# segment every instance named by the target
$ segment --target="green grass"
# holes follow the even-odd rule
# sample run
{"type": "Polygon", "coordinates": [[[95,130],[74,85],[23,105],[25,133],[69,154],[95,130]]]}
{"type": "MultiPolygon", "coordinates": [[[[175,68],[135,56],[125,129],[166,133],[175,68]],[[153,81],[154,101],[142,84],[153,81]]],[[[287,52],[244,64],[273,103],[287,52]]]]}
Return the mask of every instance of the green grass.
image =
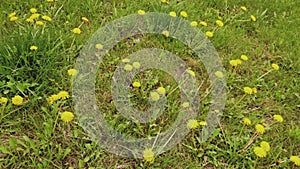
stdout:
{"type": "MultiPolygon", "coordinates": [[[[199,168],[298,168],[289,159],[291,155],[300,156],[300,124],[299,120],[300,102],[300,60],[299,23],[300,1],[279,0],[258,2],[248,1],[227,1],[171,0],[169,5],[163,4],[159,0],[147,1],[118,0],[65,1],[61,0],[51,3],[32,0],[26,2],[15,0],[13,2],[5,1],[0,4],[0,37],[0,96],[10,99],[7,104],[0,104],[0,168],[199,168]],[[71,94],[71,78],[66,71],[74,67],[79,51],[96,30],[113,20],[137,12],[140,8],[148,12],[168,13],[173,10],[178,13],[184,9],[188,14],[188,21],[207,21],[208,27],[196,26],[203,32],[215,30],[211,41],[218,53],[226,70],[227,92],[227,102],[219,126],[206,142],[199,143],[201,127],[194,129],[176,146],[170,150],[155,157],[154,163],[150,163],[140,159],[126,158],[107,152],[95,143],[80,126],[76,115],[71,97],[65,100],[61,100],[51,105],[47,101],[48,97],[63,90],[67,91],[71,94]],[[30,15],[29,8],[37,7],[38,13],[50,16],[53,20],[42,26],[29,24],[25,21],[30,15]],[[271,149],[265,158],[257,158],[253,151],[254,147],[259,145],[261,141],[269,142],[271,149]],[[74,112],[76,118],[68,124],[60,120],[60,114],[64,111],[74,112]],[[234,68],[229,64],[230,60],[237,59],[243,54],[247,54],[249,60],[234,68]],[[259,123],[267,123],[266,133],[257,135],[253,126],[259,123]],[[17,106],[12,104],[11,98],[18,94],[24,98],[24,104],[17,106]],[[258,93],[246,96],[243,90],[245,86],[257,87],[258,93]],[[19,19],[13,22],[9,21],[8,14],[15,10],[19,19]],[[283,123],[274,122],[273,117],[277,113],[284,118],[283,123]],[[224,27],[217,27],[215,22],[218,18],[218,12],[224,23],[224,27]],[[244,126],[242,120],[245,116],[253,121],[250,126],[244,126]],[[81,35],[73,34],[71,30],[80,25],[81,35]],[[277,72],[271,68],[272,63],[278,64],[280,68],[277,72]],[[89,23],[82,23],[81,16],[89,18],[89,23]],[[39,46],[37,51],[29,51],[32,45],[39,46]],[[239,6],[246,6],[249,10],[243,13],[239,6]],[[250,15],[256,16],[257,22],[250,21],[250,15]],[[275,163],[279,160],[280,164],[275,163]]],[[[130,88],[131,100],[135,108],[144,110],[149,108],[148,96],[150,92],[160,86],[167,88],[167,98],[166,109],[158,119],[150,123],[142,124],[131,122],[120,114],[112,103],[111,86],[111,79],[116,68],[127,55],[144,48],[153,47],[168,50],[181,57],[196,73],[197,82],[202,85],[199,92],[201,97],[206,95],[210,84],[207,80],[207,74],[201,62],[192,51],[176,40],[162,36],[147,34],[129,38],[117,44],[106,56],[98,71],[99,77],[96,83],[97,100],[100,109],[113,128],[127,135],[138,137],[154,136],[161,131],[166,130],[175,121],[180,105],[178,85],[172,77],[160,71],[148,70],[138,74],[133,80],[142,81],[140,89],[130,88]],[[139,43],[134,42],[137,38],[141,39],[139,43]]],[[[205,97],[199,107],[198,121],[205,120],[211,97],[205,97]]]]}

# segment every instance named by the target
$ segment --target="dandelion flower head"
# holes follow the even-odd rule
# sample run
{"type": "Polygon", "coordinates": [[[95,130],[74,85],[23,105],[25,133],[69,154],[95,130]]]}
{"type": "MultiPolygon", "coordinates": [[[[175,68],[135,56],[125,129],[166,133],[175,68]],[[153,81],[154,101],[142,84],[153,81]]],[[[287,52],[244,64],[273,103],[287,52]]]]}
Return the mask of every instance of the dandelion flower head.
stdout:
{"type": "Polygon", "coordinates": [[[61,91],[57,94],[60,100],[61,98],[63,100],[69,98],[69,93],[66,91],[61,91]]]}
{"type": "Polygon", "coordinates": [[[296,166],[300,166],[300,158],[297,156],[291,156],[290,159],[290,161],[294,162],[296,166]]]}
{"type": "Polygon", "coordinates": [[[250,119],[245,117],[244,119],[243,117],[243,123],[246,125],[251,125],[251,120],[250,119]]]}
{"type": "Polygon", "coordinates": [[[258,123],[255,127],[256,132],[261,133],[259,134],[263,134],[265,131],[265,127],[263,125],[259,124],[258,123]]]}
{"type": "Polygon", "coordinates": [[[141,86],[140,82],[133,82],[132,86],[133,84],[133,87],[140,87],[141,86]]]}
{"type": "Polygon", "coordinates": [[[152,101],[157,101],[161,98],[160,97],[159,93],[155,92],[150,92],[150,96],[152,101]]]}
{"type": "Polygon", "coordinates": [[[3,104],[7,103],[8,99],[4,97],[0,97],[0,103],[5,103],[3,104]]]}
{"type": "Polygon", "coordinates": [[[69,122],[73,120],[74,116],[72,112],[66,111],[62,113],[61,116],[61,120],[65,122],[69,122]]]}
{"type": "Polygon", "coordinates": [[[190,119],[187,124],[187,126],[189,129],[193,129],[197,128],[199,124],[197,120],[193,119],[190,119]]]}
{"type": "Polygon", "coordinates": [[[133,62],[133,64],[132,64],[134,68],[139,69],[141,65],[140,64],[139,62],[133,62]]]}
{"type": "Polygon", "coordinates": [[[39,48],[36,46],[30,46],[30,50],[33,51],[37,50],[39,48]]]}
{"type": "Polygon", "coordinates": [[[145,149],[143,152],[143,157],[145,161],[149,162],[153,162],[154,160],[154,154],[152,150],[153,149],[145,149]]]}
{"type": "Polygon", "coordinates": [[[267,153],[263,148],[259,147],[254,147],[254,154],[255,152],[256,156],[261,157],[261,158],[266,157],[267,153]]]}
{"type": "Polygon", "coordinates": [[[145,11],[143,10],[138,10],[138,14],[140,15],[144,15],[145,13],[145,11]]]}
{"type": "Polygon", "coordinates": [[[131,71],[133,69],[132,65],[128,64],[127,63],[124,67],[125,70],[127,71],[131,71]]]}
{"type": "Polygon", "coordinates": [[[69,69],[68,71],[68,75],[71,76],[76,76],[78,72],[76,69],[69,69]]]}
{"type": "Polygon", "coordinates": [[[12,103],[15,105],[21,105],[23,102],[23,98],[21,96],[17,95],[12,98],[12,103]]]}
{"type": "Polygon", "coordinates": [[[276,64],[274,63],[271,65],[274,70],[279,70],[279,66],[276,64]]]}
{"type": "Polygon", "coordinates": [[[166,89],[163,87],[158,87],[157,90],[158,93],[163,95],[166,94],[166,89]]]}
{"type": "Polygon", "coordinates": [[[206,34],[206,36],[210,38],[213,37],[213,32],[208,31],[204,34],[206,34]]]}
{"type": "Polygon", "coordinates": [[[177,16],[176,13],[177,12],[171,11],[169,14],[170,16],[175,17],[177,16]]]}
{"type": "Polygon", "coordinates": [[[275,115],[273,116],[274,120],[276,120],[278,122],[283,122],[283,117],[280,115],[275,115]]]}
{"type": "Polygon", "coordinates": [[[270,146],[268,142],[264,141],[263,140],[260,144],[260,147],[264,149],[266,152],[270,151],[270,146]]]}
{"type": "Polygon", "coordinates": [[[180,15],[185,18],[188,16],[186,12],[187,11],[182,11],[181,10],[180,15]]]}
{"type": "Polygon", "coordinates": [[[75,28],[71,31],[75,34],[81,34],[81,30],[79,28],[75,28]]]}
{"type": "Polygon", "coordinates": [[[190,24],[191,26],[195,27],[199,24],[195,21],[192,21],[190,24]]]}

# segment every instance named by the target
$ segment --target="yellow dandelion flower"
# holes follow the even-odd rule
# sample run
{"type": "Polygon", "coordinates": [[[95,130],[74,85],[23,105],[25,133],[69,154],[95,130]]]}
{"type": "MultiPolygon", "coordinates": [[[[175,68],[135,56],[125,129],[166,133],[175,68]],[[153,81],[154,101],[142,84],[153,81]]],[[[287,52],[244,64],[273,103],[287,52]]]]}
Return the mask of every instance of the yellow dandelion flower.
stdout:
{"type": "Polygon", "coordinates": [[[3,97],[0,98],[0,103],[6,104],[8,100],[7,98],[3,97]]]}
{"type": "Polygon", "coordinates": [[[252,21],[255,22],[257,20],[255,16],[253,15],[250,16],[252,21]]]}
{"type": "Polygon", "coordinates": [[[260,124],[256,124],[255,128],[256,132],[261,133],[259,134],[263,134],[265,131],[265,127],[264,126],[260,124]]]}
{"type": "Polygon", "coordinates": [[[200,120],[199,125],[204,126],[208,125],[207,124],[207,122],[205,121],[201,121],[200,120]]]}
{"type": "Polygon", "coordinates": [[[176,13],[177,12],[171,11],[169,14],[170,16],[175,17],[177,16],[176,13]]]}
{"type": "Polygon", "coordinates": [[[66,91],[61,91],[57,94],[59,98],[60,99],[65,100],[63,99],[69,98],[69,93],[66,91]]]}
{"type": "Polygon", "coordinates": [[[27,18],[26,21],[26,22],[33,23],[34,21],[35,20],[31,18],[27,18]]]}
{"type": "Polygon", "coordinates": [[[194,119],[190,119],[187,124],[187,127],[190,129],[194,129],[198,127],[199,125],[198,121],[194,119]]]}
{"type": "Polygon", "coordinates": [[[243,123],[246,125],[251,125],[251,120],[250,119],[245,117],[244,119],[243,117],[243,123]]]}
{"type": "Polygon", "coordinates": [[[184,102],[182,105],[182,107],[186,108],[189,107],[190,103],[189,105],[189,102],[184,102]]]}
{"type": "Polygon", "coordinates": [[[36,21],[36,24],[41,26],[45,24],[44,23],[43,21],[36,21]]]}
{"type": "Polygon", "coordinates": [[[271,151],[270,150],[270,146],[268,142],[264,141],[263,140],[260,144],[261,149],[262,148],[267,152],[271,151]]]}
{"type": "Polygon", "coordinates": [[[185,71],[191,75],[191,76],[195,77],[195,72],[190,69],[188,69],[185,71]]]}
{"type": "Polygon", "coordinates": [[[140,82],[135,82],[131,85],[133,85],[133,87],[137,87],[137,88],[141,86],[140,82]]]}
{"type": "Polygon", "coordinates": [[[163,3],[169,4],[169,1],[167,0],[161,0],[162,4],[163,3]]]}
{"type": "Polygon", "coordinates": [[[89,22],[88,18],[86,17],[82,17],[82,19],[81,17],[82,21],[87,23],[88,22],[89,22]]]}
{"type": "Polygon", "coordinates": [[[13,13],[8,14],[9,19],[10,18],[15,16],[16,14],[16,12],[11,12],[13,13]]]}
{"type": "Polygon", "coordinates": [[[132,64],[134,68],[139,69],[141,65],[140,64],[139,62],[133,62],[133,64],[132,64]]]}
{"type": "Polygon", "coordinates": [[[54,0],[47,0],[47,2],[54,2],[54,0]]]}
{"type": "Polygon", "coordinates": [[[263,123],[261,124],[265,127],[269,126],[265,123],[263,123]]]}
{"type": "Polygon", "coordinates": [[[145,11],[143,10],[138,10],[138,14],[140,15],[144,15],[145,13],[145,11]]]}
{"type": "Polygon", "coordinates": [[[223,78],[224,76],[224,74],[220,71],[216,71],[215,74],[218,78],[223,78]]]}
{"type": "Polygon", "coordinates": [[[241,59],[245,61],[249,60],[247,59],[249,58],[245,55],[241,55],[241,59]]]}
{"type": "Polygon", "coordinates": [[[199,24],[195,21],[192,21],[190,24],[191,26],[195,27],[199,24]]]}
{"type": "Polygon", "coordinates": [[[208,31],[204,34],[206,34],[206,36],[210,38],[213,37],[213,32],[209,31],[208,31]]]}
{"type": "Polygon", "coordinates": [[[157,90],[158,93],[162,95],[166,94],[166,89],[163,87],[158,87],[157,90]]]}
{"type": "Polygon", "coordinates": [[[238,61],[236,60],[230,60],[230,62],[229,62],[231,66],[236,67],[238,65],[238,61]]]}
{"type": "Polygon", "coordinates": [[[160,97],[159,93],[155,92],[150,92],[150,96],[152,101],[157,101],[161,98],[160,97]]]}
{"type": "Polygon", "coordinates": [[[247,11],[247,8],[245,6],[241,6],[241,8],[243,11],[247,11]]]}
{"type": "Polygon", "coordinates": [[[55,94],[54,94],[48,97],[48,99],[49,103],[52,104],[59,99],[59,96],[55,94]]]}
{"type": "Polygon", "coordinates": [[[161,33],[165,36],[168,37],[169,37],[169,31],[165,30],[161,33]]]}
{"type": "Polygon", "coordinates": [[[252,88],[253,95],[254,94],[258,93],[257,92],[257,88],[252,88]]]}
{"type": "Polygon", "coordinates": [[[125,70],[127,71],[131,71],[133,69],[132,65],[128,64],[127,63],[124,67],[125,70]]]}
{"type": "Polygon", "coordinates": [[[72,112],[66,111],[62,113],[61,116],[61,120],[65,122],[69,122],[73,120],[74,116],[74,114],[72,112]]]}
{"type": "Polygon", "coordinates": [[[35,8],[31,8],[30,11],[32,14],[37,13],[37,9],[35,8]]]}
{"type": "Polygon", "coordinates": [[[290,156],[290,161],[294,162],[296,166],[300,166],[300,158],[297,156],[290,156]]]}
{"type": "Polygon", "coordinates": [[[10,21],[12,21],[12,22],[17,20],[19,18],[15,16],[12,17],[10,17],[10,21]]]}
{"type": "Polygon", "coordinates": [[[75,28],[71,31],[76,34],[81,34],[81,32],[80,28],[75,28]]]}
{"type": "Polygon", "coordinates": [[[252,88],[248,87],[244,87],[243,89],[246,94],[252,94],[253,90],[252,92],[252,88]]]}
{"type": "Polygon", "coordinates": [[[279,70],[279,66],[276,64],[274,63],[271,65],[274,70],[279,70]]]}
{"type": "Polygon", "coordinates": [[[75,69],[70,69],[67,71],[69,76],[76,76],[78,73],[79,72],[75,69]]]}
{"type": "Polygon", "coordinates": [[[30,46],[30,50],[33,51],[37,50],[39,48],[36,46],[30,46]]]}
{"type": "Polygon", "coordinates": [[[122,59],[123,64],[124,63],[127,63],[131,61],[129,60],[131,59],[126,58],[122,59]]]}
{"type": "Polygon", "coordinates": [[[202,22],[201,20],[200,25],[205,26],[207,26],[207,23],[203,21],[202,22]]]}
{"type": "Polygon", "coordinates": [[[101,44],[97,44],[95,45],[96,49],[102,50],[103,49],[103,45],[101,44]]]}
{"type": "Polygon", "coordinates": [[[276,120],[278,122],[283,122],[283,117],[280,115],[275,115],[273,116],[274,120],[276,120]]]}
{"type": "Polygon", "coordinates": [[[259,147],[254,147],[254,152],[256,156],[261,157],[261,158],[266,157],[267,153],[263,148],[259,147]]]}
{"type": "Polygon", "coordinates": [[[187,11],[182,11],[181,10],[180,15],[185,18],[188,16],[186,12],[187,11]]]}
{"type": "Polygon", "coordinates": [[[153,162],[154,160],[154,154],[152,150],[153,149],[145,149],[143,152],[143,157],[145,161],[149,162],[153,162]]]}
{"type": "Polygon", "coordinates": [[[224,25],[224,23],[220,20],[216,20],[216,24],[220,27],[223,27],[224,25]]]}
{"type": "Polygon", "coordinates": [[[242,64],[242,61],[240,59],[236,59],[236,61],[238,65],[242,64]]]}
{"type": "Polygon", "coordinates": [[[44,15],[46,16],[42,16],[42,19],[50,22],[52,21],[51,17],[44,15]]]}
{"type": "Polygon", "coordinates": [[[23,98],[21,96],[17,95],[12,98],[12,103],[15,105],[21,105],[23,102],[23,98]]]}
{"type": "Polygon", "coordinates": [[[30,17],[30,19],[34,20],[39,18],[40,14],[36,13],[34,15],[33,13],[30,17]]]}

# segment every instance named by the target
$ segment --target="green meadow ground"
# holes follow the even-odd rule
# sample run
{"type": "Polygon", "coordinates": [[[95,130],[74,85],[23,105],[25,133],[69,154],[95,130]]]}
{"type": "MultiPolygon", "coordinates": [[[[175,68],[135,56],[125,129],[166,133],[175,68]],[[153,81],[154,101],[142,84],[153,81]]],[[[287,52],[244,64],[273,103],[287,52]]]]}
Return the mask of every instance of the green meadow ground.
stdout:
{"type": "MultiPolygon", "coordinates": [[[[300,105],[300,43],[299,39],[300,35],[300,1],[295,0],[251,1],[216,0],[212,1],[188,0],[170,0],[169,5],[158,0],[110,0],[71,1],[60,0],[56,2],[38,1],[5,0],[0,3],[0,73],[0,97],[8,98],[8,103],[0,103],[0,168],[272,168],[297,168],[296,164],[290,160],[290,156],[300,156],[300,123],[299,119],[300,105]],[[155,157],[154,162],[148,162],[142,159],[124,158],[105,151],[101,147],[94,143],[78,124],[71,97],[49,105],[48,97],[60,91],[67,91],[71,94],[71,78],[68,74],[68,70],[74,68],[76,58],[81,48],[97,29],[115,19],[134,13],[141,9],[150,12],[168,13],[174,10],[179,17],[180,10],[188,13],[187,21],[207,21],[208,27],[197,25],[202,32],[213,31],[214,35],[210,40],[216,49],[226,70],[227,90],[227,102],[218,128],[206,142],[200,144],[197,140],[201,127],[194,129],[174,148],[155,157]],[[26,22],[30,15],[29,8],[36,8],[38,13],[51,17],[52,21],[45,21],[42,26],[26,22]],[[254,148],[260,146],[261,140],[270,143],[270,150],[264,158],[256,157],[254,148]],[[69,123],[61,121],[60,116],[63,111],[74,112],[75,118],[69,123]],[[230,65],[230,60],[239,59],[241,55],[248,55],[248,60],[235,67],[230,65]],[[16,94],[24,98],[22,105],[14,105],[11,100],[16,94]],[[264,124],[266,130],[264,134],[258,134],[255,129],[255,124],[264,124]],[[258,89],[256,94],[245,94],[242,89],[247,86],[258,89]],[[274,120],[273,115],[281,115],[285,121],[281,123],[274,120]],[[8,14],[16,12],[17,20],[11,22],[8,14]],[[74,34],[71,30],[79,26],[82,34],[74,34]],[[224,26],[219,28],[214,21],[222,19],[224,26]],[[242,120],[246,117],[252,121],[251,125],[245,125],[242,120]],[[270,66],[274,63],[279,65],[279,70],[275,70],[270,66]],[[32,45],[39,47],[36,51],[29,50],[32,45]],[[89,18],[89,22],[82,22],[82,16],[89,18]],[[251,14],[258,18],[255,22],[250,19],[251,14]],[[247,6],[247,11],[241,10],[240,6],[247,6]]],[[[200,85],[202,79],[207,78],[201,62],[184,46],[164,36],[142,35],[121,42],[110,52],[99,69],[100,76],[96,83],[97,98],[102,111],[115,129],[129,135],[144,137],[157,134],[159,127],[149,130],[148,124],[135,126],[119,115],[111,103],[110,83],[114,68],[130,53],[146,47],[156,47],[177,53],[195,72],[200,85]],[[136,46],[133,40],[137,38],[141,40],[136,46]]],[[[136,76],[135,80],[143,81],[140,89],[133,88],[131,92],[133,105],[141,109],[147,109],[149,105],[147,99],[149,92],[162,85],[166,87],[168,96],[167,109],[157,123],[165,130],[176,118],[176,111],[180,105],[178,100],[176,84],[167,74],[150,69],[136,76]]],[[[198,120],[203,121],[210,101],[208,96],[201,102],[198,120]]],[[[210,84],[205,82],[202,92],[206,92],[210,84]]]]}

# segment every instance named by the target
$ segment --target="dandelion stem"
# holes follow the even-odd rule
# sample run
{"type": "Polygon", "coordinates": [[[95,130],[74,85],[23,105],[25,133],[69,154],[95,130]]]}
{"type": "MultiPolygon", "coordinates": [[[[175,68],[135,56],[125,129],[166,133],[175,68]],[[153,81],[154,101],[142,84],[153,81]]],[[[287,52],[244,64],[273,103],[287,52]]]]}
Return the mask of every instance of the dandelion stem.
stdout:
{"type": "MultiPolygon", "coordinates": [[[[70,52],[71,51],[75,41],[75,37],[74,37],[70,46],[69,51],[70,52]]],[[[69,58],[68,59],[69,61],[69,58]]]]}
{"type": "Polygon", "coordinates": [[[245,151],[250,147],[255,140],[258,135],[258,133],[256,132],[249,141],[248,144],[242,149],[245,151]]]}
{"type": "MultiPolygon", "coordinates": [[[[21,107],[20,107],[8,113],[3,116],[2,117],[2,112],[5,112],[3,111],[2,110],[1,115],[0,122],[3,121],[1,120],[13,113],[25,107],[23,106],[21,107]]],[[[3,109],[4,111],[4,107],[3,105],[3,109]]]]}
{"type": "MultiPolygon", "coordinates": [[[[159,135],[158,133],[155,139],[151,149],[153,149],[156,143],[159,136],[159,135]]],[[[159,132],[160,134],[160,129],[159,132]]]]}
{"type": "Polygon", "coordinates": [[[238,138],[240,138],[243,130],[245,126],[245,124],[244,124],[239,134],[238,138]]]}
{"type": "Polygon", "coordinates": [[[53,18],[56,19],[57,16],[59,12],[60,12],[64,5],[62,5],[56,12],[53,18]]]}
{"type": "Polygon", "coordinates": [[[196,145],[195,136],[195,132],[196,131],[192,130],[192,139],[194,147],[195,149],[196,145]]]}
{"type": "Polygon", "coordinates": [[[236,101],[236,104],[231,108],[233,109],[243,100],[246,95],[245,93],[237,103],[236,101]]]}
{"type": "Polygon", "coordinates": [[[257,163],[258,159],[258,157],[256,157],[253,168],[256,168],[257,163]]]}
{"type": "Polygon", "coordinates": [[[55,130],[57,123],[59,115],[59,113],[57,113],[57,114],[53,128],[52,134],[53,132],[54,134],[55,130]]]}
{"type": "Polygon", "coordinates": [[[84,23],[85,22],[81,22],[81,24],[77,27],[80,28],[81,28],[81,27],[84,23]]]}
{"type": "Polygon", "coordinates": [[[269,71],[260,76],[257,80],[259,80],[271,72],[273,70],[269,70],[269,71]]]}

